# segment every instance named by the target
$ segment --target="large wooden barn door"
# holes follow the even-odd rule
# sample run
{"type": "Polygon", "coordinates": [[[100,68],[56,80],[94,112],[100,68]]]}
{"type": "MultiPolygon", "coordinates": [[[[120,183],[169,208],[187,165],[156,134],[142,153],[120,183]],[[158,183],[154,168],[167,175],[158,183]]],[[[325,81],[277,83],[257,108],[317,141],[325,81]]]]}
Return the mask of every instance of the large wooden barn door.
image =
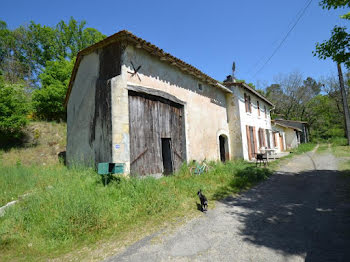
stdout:
{"type": "Polygon", "coordinates": [[[178,104],[163,98],[133,91],[129,91],[129,99],[130,155],[131,162],[130,165],[132,175],[141,175],[163,173],[167,174],[171,173],[179,168],[186,157],[185,126],[184,127],[183,105],[178,104]]]}

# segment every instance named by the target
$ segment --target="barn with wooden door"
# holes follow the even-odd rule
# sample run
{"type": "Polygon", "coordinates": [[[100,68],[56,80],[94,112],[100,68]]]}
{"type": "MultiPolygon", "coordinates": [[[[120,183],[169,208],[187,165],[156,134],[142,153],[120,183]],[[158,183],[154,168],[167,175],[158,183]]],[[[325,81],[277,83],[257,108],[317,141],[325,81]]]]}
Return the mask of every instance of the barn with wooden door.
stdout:
{"type": "Polygon", "coordinates": [[[91,166],[101,162],[121,163],[125,164],[125,172],[132,175],[167,174],[176,171],[183,162],[193,160],[211,160],[226,161],[232,157],[231,136],[230,131],[235,123],[228,109],[233,100],[233,91],[194,67],[167,53],[150,43],[126,31],[122,31],[90,47],[79,52],[73,71],[66,98],[67,114],[67,161],[69,166],[75,163],[91,166]]]}
{"type": "Polygon", "coordinates": [[[184,113],[184,103],[181,101],[163,92],[134,87],[128,90],[129,101],[130,145],[130,171],[134,174],[169,174],[178,169],[186,159],[186,143],[184,113]]]}

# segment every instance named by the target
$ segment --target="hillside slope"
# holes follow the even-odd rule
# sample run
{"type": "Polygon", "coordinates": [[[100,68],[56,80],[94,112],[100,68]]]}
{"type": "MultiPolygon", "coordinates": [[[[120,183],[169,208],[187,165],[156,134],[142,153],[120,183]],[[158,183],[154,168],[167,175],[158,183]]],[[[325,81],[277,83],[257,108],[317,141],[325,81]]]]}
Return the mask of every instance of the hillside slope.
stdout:
{"type": "Polygon", "coordinates": [[[27,127],[25,131],[26,135],[22,146],[0,151],[0,164],[4,166],[23,165],[27,166],[34,165],[52,165],[58,163],[58,153],[64,151],[66,147],[66,123],[46,122],[31,122],[27,127]]]}

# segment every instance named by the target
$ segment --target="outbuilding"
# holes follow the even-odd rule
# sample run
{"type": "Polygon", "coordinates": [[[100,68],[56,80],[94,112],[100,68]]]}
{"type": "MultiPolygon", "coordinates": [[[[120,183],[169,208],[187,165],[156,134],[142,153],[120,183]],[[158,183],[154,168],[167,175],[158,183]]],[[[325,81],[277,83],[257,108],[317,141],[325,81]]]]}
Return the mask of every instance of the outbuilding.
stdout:
{"type": "Polygon", "coordinates": [[[67,157],[68,165],[79,164],[93,166],[101,162],[124,163],[126,173],[142,175],[148,174],[171,173],[179,168],[182,163],[192,159],[201,160],[228,160],[231,154],[229,145],[230,141],[227,111],[227,99],[233,92],[196,68],[169,54],[152,44],[126,31],[121,31],[92,46],[79,52],[73,71],[66,98],[67,114],[67,157]]]}
{"type": "Polygon", "coordinates": [[[121,31],[79,52],[76,61],[68,88],[65,102],[67,109],[67,164],[74,165],[96,166],[100,162],[121,163],[125,165],[125,172],[134,175],[159,174],[169,174],[179,169],[182,163],[192,160],[218,160],[225,161],[235,158],[253,159],[262,147],[270,148],[272,136],[270,113],[273,104],[251,87],[243,83],[237,83],[234,79],[221,83],[192,66],[127,31],[121,31]]]}

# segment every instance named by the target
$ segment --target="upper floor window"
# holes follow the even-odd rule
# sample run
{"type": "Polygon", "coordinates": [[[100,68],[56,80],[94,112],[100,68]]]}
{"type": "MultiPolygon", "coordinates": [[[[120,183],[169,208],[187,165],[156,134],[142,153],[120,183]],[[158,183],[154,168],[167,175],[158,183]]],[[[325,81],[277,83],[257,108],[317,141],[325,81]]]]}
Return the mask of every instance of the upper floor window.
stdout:
{"type": "Polygon", "coordinates": [[[264,106],[265,118],[267,118],[267,110],[266,106],[264,106]]]}
{"type": "Polygon", "coordinates": [[[252,112],[251,105],[251,97],[249,96],[244,93],[245,106],[246,112],[252,113],[250,112],[252,112]]]}
{"type": "Polygon", "coordinates": [[[257,103],[258,116],[260,116],[260,105],[258,100],[257,103]]]}
{"type": "Polygon", "coordinates": [[[201,83],[198,83],[198,88],[201,92],[203,89],[203,87],[201,83]]]}

